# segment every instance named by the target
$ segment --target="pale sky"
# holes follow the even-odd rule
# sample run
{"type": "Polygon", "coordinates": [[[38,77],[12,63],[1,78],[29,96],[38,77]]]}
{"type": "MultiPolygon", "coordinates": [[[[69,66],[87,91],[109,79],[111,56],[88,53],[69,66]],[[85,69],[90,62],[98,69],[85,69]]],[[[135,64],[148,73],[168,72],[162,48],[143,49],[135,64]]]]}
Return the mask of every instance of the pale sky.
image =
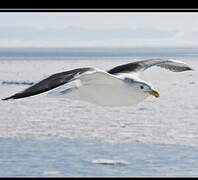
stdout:
{"type": "Polygon", "coordinates": [[[0,46],[12,47],[15,46],[198,46],[198,12],[50,12],[0,12],[0,46]]]}

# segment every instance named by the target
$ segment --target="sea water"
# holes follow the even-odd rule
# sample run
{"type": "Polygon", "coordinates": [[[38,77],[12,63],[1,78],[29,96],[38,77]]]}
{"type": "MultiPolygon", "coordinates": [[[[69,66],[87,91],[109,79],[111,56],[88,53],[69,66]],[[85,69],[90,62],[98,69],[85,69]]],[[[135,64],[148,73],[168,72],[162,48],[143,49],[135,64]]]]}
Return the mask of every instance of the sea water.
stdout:
{"type": "Polygon", "coordinates": [[[115,108],[98,106],[84,102],[49,98],[45,93],[23,99],[6,101],[0,101],[0,177],[7,177],[101,177],[140,177],[144,176],[155,177],[173,176],[185,177],[198,176],[198,100],[197,91],[198,63],[197,48],[146,48],[140,49],[90,48],[59,48],[30,49],[10,48],[0,48],[0,98],[6,97],[23,90],[32,84],[54,73],[65,71],[80,67],[95,67],[107,70],[118,65],[139,60],[154,58],[174,58],[183,61],[195,70],[175,73],[154,66],[142,74],[141,78],[151,83],[160,94],[160,98],[150,97],[136,106],[115,108]]]}

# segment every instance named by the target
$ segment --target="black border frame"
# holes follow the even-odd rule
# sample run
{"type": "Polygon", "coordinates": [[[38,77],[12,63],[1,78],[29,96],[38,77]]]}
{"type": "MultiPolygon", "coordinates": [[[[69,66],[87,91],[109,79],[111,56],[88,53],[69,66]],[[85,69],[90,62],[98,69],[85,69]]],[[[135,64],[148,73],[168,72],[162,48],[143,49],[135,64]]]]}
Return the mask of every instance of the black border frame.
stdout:
{"type": "Polygon", "coordinates": [[[198,8],[0,8],[0,12],[198,12],[198,8]]]}

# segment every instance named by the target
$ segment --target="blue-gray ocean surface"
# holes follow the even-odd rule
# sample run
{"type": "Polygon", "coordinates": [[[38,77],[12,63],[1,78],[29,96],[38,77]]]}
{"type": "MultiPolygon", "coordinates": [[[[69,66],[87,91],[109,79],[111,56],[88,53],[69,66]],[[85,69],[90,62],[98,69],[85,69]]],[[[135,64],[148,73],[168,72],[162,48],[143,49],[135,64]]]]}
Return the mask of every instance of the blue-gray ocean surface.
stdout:
{"type": "Polygon", "coordinates": [[[142,74],[142,79],[151,82],[160,93],[160,98],[150,97],[136,106],[115,108],[98,106],[84,102],[58,99],[48,97],[46,93],[18,100],[4,101],[0,100],[0,177],[144,177],[198,177],[198,98],[197,94],[198,60],[198,48],[194,47],[152,48],[131,48],[126,48],[0,48],[0,99],[9,96],[28,87],[32,84],[54,73],[65,71],[80,67],[95,67],[107,70],[118,65],[139,60],[154,58],[172,58],[187,62],[195,71],[176,73],[155,67],[150,68],[142,74]]]}

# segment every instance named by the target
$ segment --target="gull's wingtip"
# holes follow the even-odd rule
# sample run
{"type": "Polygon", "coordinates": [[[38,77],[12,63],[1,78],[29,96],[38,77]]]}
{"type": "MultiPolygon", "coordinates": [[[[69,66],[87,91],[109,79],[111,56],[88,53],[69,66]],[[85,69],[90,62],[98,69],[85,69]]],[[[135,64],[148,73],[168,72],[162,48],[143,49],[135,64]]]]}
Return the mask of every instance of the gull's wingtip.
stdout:
{"type": "Polygon", "coordinates": [[[188,66],[184,68],[183,71],[194,71],[196,70],[188,66]]]}
{"type": "Polygon", "coordinates": [[[186,67],[185,67],[184,71],[194,71],[196,70],[188,66],[186,67]]]}
{"type": "Polygon", "coordinates": [[[2,99],[1,100],[5,101],[11,99],[13,99],[13,96],[9,96],[11,97],[7,97],[2,99]]]}
{"type": "Polygon", "coordinates": [[[188,71],[189,70],[195,71],[195,69],[194,69],[190,67],[189,67],[188,71]]]}
{"type": "Polygon", "coordinates": [[[173,60],[176,62],[180,62],[178,63],[184,64],[185,68],[184,70],[186,71],[190,70],[195,71],[192,67],[188,66],[190,65],[182,61],[173,60]]]}
{"type": "Polygon", "coordinates": [[[5,98],[1,99],[1,100],[5,101],[10,99],[12,98],[5,98]]]}

